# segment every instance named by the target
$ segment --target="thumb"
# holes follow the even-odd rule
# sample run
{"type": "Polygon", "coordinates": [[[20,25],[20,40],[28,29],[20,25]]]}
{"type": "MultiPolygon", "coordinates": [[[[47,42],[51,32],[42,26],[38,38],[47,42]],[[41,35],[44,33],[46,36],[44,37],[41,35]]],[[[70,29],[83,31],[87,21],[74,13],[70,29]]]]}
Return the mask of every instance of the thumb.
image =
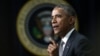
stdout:
{"type": "Polygon", "coordinates": [[[56,42],[51,38],[50,40],[53,45],[56,45],[56,42]]]}

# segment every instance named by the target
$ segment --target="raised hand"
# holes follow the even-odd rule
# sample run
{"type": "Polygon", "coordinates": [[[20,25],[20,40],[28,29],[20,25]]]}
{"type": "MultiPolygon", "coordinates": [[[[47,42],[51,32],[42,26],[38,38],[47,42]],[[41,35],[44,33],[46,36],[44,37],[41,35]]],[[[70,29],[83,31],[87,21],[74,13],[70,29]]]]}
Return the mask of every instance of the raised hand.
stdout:
{"type": "Polygon", "coordinates": [[[48,46],[48,49],[47,50],[49,54],[49,56],[58,56],[58,44],[52,39],[51,38],[51,42],[48,46]]]}

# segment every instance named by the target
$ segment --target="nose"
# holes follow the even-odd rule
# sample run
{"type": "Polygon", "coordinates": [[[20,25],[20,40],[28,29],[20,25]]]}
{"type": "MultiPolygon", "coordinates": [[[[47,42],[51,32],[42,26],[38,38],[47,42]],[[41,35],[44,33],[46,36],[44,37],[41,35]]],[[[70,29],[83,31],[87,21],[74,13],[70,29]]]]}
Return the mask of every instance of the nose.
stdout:
{"type": "Polygon", "coordinates": [[[56,17],[52,17],[52,21],[51,19],[52,24],[57,22],[56,17]]]}

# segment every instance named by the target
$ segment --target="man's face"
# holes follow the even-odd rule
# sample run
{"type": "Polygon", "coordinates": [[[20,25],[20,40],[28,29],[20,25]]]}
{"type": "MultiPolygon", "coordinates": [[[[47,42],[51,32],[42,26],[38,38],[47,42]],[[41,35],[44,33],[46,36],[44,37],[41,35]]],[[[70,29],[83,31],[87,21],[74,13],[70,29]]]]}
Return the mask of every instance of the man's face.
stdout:
{"type": "Polygon", "coordinates": [[[61,8],[54,8],[52,12],[52,25],[54,32],[54,34],[61,35],[62,34],[66,34],[67,30],[68,31],[70,25],[69,21],[70,22],[68,14],[61,8]]]}

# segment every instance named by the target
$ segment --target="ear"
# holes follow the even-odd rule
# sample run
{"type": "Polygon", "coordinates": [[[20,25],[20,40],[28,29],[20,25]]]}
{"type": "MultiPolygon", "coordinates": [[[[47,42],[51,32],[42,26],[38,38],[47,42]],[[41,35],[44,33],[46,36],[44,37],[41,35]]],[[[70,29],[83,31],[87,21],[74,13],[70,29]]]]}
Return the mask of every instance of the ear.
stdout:
{"type": "Polygon", "coordinates": [[[69,20],[70,25],[74,24],[75,22],[75,17],[73,16],[71,16],[69,20]]]}

